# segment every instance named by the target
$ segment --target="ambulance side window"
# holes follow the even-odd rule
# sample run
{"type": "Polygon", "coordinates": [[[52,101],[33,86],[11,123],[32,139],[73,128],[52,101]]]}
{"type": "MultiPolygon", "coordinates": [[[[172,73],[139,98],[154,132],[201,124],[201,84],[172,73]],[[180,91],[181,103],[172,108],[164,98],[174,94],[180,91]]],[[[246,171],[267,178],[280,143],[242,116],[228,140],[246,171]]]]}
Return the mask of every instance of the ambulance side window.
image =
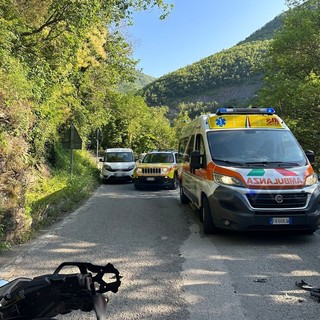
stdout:
{"type": "Polygon", "coordinates": [[[198,134],[196,137],[195,151],[196,150],[198,150],[199,151],[201,156],[202,168],[206,168],[206,158],[205,147],[203,137],[201,134],[198,134]]]}
{"type": "Polygon", "coordinates": [[[184,162],[190,162],[190,157],[191,153],[194,149],[193,150],[194,146],[194,135],[192,135],[190,139],[189,143],[187,147],[186,153],[184,157],[184,162]]]}
{"type": "Polygon", "coordinates": [[[188,141],[188,137],[184,137],[186,138],[182,138],[179,142],[178,151],[179,158],[178,156],[178,163],[180,163],[184,161],[186,161],[185,158],[185,154],[188,141]]]}

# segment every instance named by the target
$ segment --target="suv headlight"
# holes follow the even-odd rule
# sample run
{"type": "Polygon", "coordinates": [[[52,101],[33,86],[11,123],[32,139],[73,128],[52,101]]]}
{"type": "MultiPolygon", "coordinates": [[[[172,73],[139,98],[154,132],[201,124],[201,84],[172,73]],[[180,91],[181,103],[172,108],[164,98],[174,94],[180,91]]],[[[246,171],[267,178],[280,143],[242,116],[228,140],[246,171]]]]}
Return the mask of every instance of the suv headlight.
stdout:
{"type": "Polygon", "coordinates": [[[136,174],[142,174],[142,168],[136,168],[135,171],[136,174]]]}
{"type": "Polygon", "coordinates": [[[306,186],[310,186],[315,184],[318,183],[318,177],[316,173],[314,173],[310,175],[306,178],[305,185],[306,186]]]}
{"type": "Polygon", "coordinates": [[[213,177],[214,181],[218,184],[224,185],[241,187],[245,187],[245,185],[238,179],[234,177],[230,176],[213,173],[213,177]]]}
{"type": "Polygon", "coordinates": [[[162,167],[162,172],[163,174],[167,174],[169,172],[169,168],[165,167],[163,169],[162,167]]]}

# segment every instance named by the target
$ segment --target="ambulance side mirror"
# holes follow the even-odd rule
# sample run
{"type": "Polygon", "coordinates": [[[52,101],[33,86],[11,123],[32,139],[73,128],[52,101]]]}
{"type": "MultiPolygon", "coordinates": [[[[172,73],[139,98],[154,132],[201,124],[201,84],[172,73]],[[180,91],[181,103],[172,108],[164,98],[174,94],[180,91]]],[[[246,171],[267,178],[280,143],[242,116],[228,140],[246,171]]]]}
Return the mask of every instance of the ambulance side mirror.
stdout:
{"type": "Polygon", "coordinates": [[[199,151],[197,150],[191,152],[190,168],[191,170],[200,169],[202,167],[201,160],[201,156],[199,151]]]}
{"type": "Polygon", "coordinates": [[[315,155],[313,151],[311,150],[305,150],[305,153],[308,159],[312,166],[314,166],[315,162],[315,155]]]}

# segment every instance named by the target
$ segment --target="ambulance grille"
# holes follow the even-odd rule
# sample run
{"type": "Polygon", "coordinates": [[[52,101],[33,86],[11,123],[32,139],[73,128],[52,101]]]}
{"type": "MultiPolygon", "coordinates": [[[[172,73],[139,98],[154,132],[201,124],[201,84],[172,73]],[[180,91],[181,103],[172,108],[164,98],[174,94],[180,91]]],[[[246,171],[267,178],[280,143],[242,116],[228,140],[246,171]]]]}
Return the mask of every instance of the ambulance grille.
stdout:
{"type": "Polygon", "coordinates": [[[306,206],[308,195],[307,193],[281,193],[283,194],[277,193],[268,193],[264,194],[248,194],[246,195],[252,207],[257,208],[301,208],[306,206]]]}
{"type": "Polygon", "coordinates": [[[161,174],[161,168],[143,168],[142,171],[143,174],[153,175],[154,174],[161,174]]]}

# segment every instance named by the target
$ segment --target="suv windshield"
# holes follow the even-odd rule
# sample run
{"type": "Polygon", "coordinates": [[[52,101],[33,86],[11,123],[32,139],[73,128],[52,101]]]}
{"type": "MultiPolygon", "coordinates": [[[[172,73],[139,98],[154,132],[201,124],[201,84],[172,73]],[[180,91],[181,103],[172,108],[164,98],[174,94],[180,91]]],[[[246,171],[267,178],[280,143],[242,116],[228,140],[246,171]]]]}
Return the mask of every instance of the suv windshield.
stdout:
{"type": "Polygon", "coordinates": [[[149,153],[144,156],[142,163],[173,163],[175,162],[173,153],[149,153]]]}
{"type": "Polygon", "coordinates": [[[212,132],[208,132],[208,139],[211,155],[215,162],[221,162],[231,166],[258,165],[262,164],[265,165],[278,167],[279,166],[288,167],[306,165],[306,157],[303,151],[290,131],[280,130],[265,130],[261,129],[257,130],[249,129],[251,130],[224,130],[212,132]]]}
{"type": "Polygon", "coordinates": [[[104,162],[133,162],[133,154],[130,152],[107,152],[105,155],[104,162]]]}

